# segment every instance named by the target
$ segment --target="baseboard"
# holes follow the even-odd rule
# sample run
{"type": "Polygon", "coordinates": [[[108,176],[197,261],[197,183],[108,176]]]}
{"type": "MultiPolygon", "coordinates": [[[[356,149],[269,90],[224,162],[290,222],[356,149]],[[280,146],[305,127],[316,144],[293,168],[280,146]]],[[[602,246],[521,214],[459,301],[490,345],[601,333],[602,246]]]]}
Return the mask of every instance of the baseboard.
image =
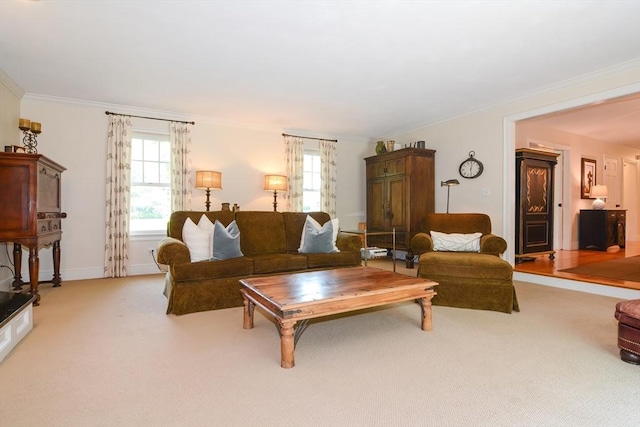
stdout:
{"type": "MultiPolygon", "coordinates": [[[[83,280],[102,278],[104,277],[104,268],[88,268],[86,269],[74,269],[62,270],[60,273],[63,283],[66,281],[83,280]]],[[[153,274],[162,274],[166,272],[159,269],[155,263],[143,264],[133,265],[129,267],[129,276],[153,274]]],[[[53,276],[53,270],[39,270],[39,281],[49,281],[53,276]]],[[[13,276],[0,281],[0,290],[10,291],[13,280],[13,276]]],[[[30,282],[28,272],[22,271],[22,280],[26,283],[30,282]]]]}
{"type": "Polygon", "coordinates": [[[605,296],[628,300],[629,299],[640,299],[640,291],[637,290],[612,286],[595,284],[566,279],[519,272],[513,272],[513,279],[519,281],[560,288],[595,294],[605,296]]]}

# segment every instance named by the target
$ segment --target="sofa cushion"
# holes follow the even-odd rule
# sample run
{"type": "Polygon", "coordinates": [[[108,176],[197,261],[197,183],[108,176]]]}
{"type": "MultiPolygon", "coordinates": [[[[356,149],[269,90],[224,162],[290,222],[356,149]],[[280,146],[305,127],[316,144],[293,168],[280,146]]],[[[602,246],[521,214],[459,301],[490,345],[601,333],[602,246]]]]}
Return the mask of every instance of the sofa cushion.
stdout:
{"type": "Polygon", "coordinates": [[[190,218],[187,218],[183,225],[182,234],[185,243],[189,249],[190,253],[190,258],[192,262],[207,260],[211,257],[211,230],[207,229],[204,221],[200,220],[199,224],[203,222],[203,226],[196,225],[190,218]]]}
{"type": "Polygon", "coordinates": [[[360,265],[361,261],[361,257],[359,252],[348,252],[331,253],[321,254],[323,253],[311,254],[306,254],[308,268],[320,268],[339,267],[360,265]]]}
{"type": "Polygon", "coordinates": [[[254,268],[254,262],[252,258],[245,257],[224,260],[206,261],[202,261],[193,263],[175,264],[170,267],[172,276],[175,281],[203,280],[212,280],[220,278],[243,276],[247,276],[253,274],[254,268]]]}
{"type": "Polygon", "coordinates": [[[241,211],[236,213],[236,220],[238,227],[242,234],[242,238],[240,242],[242,251],[245,255],[250,257],[254,255],[280,253],[285,253],[286,249],[285,232],[283,214],[276,212],[250,211],[241,211]]]}
{"type": "Polygon", "coordinates": [[[339,251],[335,244],[338,232],[338,220],[336,219],[327,222],[322,226],[315,220],[311,216],[307,216],[302,232],[299,253],[334,253],[339,251]]]}
{"type": "Polygon", "coordinates": [[[482,235],[480,232],[467,234],[459,233],[444,233],[435,231],[431,231],[430,234],[433,241],[433,251],[440,251],[465,252],[480,252],[480,239],[482,235]]]}
{"type": "Polygon", "coordinates": [[[244,256],[240,247],[240,232],[235,221],[233,221],[225,228],[217,219],[214,226],[213,239],[213,247],[212,260],[222,260],[241,257],[244,256]]]}
{"type": "Polygon", "coordinates": [[[260,255],[255,255],[251,258],[254,260],[254,274],[264,274],[293,271],[304,270],[307,268],[307,259],[304,255],[284,254],[264,254],[260,255]]]}

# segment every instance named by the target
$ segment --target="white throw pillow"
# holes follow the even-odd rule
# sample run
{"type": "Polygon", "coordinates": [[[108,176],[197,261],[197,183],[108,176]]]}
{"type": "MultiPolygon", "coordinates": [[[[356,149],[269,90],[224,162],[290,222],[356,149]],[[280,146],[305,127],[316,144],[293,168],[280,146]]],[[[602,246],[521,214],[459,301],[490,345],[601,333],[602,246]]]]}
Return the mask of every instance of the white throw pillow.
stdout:
{"type": "Polygon", "coordinates": [[[211,258],[213,251],[213,237],[215,226],[207,216],[203,214],[200,219],[198,223],[198,227],[202,230],[209,232],[209,258],[211,258]]]}
{"type": "MultiPolygon", "coordinates": [[[[303,253],[303,250],[305,250],[305,239],[306,231],[307,227],[310,227],[319,234],[322,229],[322,227],[314,218],[309,215],[307,215],[302,231],[301,240],[298,252],[303,253]]],[[[339,222],[337,218],[329,221],[332,223],[332,239],[333,247],[331,252],[340,252],[336,245],[337,237],[339,230],[339,222]]]]}
{"type": "Polygon", "coordinates": [[[433,251],[466,252],[480,252],[480,239],[483,233],[473,233],[469,234],[453,233],[450,234],[433,231],[430,232],[433,242],[433,251]]]}
{"type": "Polygon", "coordinates": [[[182,234],[183,242],[189,247],[191,262],[206,260],[211,258],[213,250],[213,239],[214,225],[204,213],[199,220],[197,225],[188,217],[183,226],[182,234]]]}

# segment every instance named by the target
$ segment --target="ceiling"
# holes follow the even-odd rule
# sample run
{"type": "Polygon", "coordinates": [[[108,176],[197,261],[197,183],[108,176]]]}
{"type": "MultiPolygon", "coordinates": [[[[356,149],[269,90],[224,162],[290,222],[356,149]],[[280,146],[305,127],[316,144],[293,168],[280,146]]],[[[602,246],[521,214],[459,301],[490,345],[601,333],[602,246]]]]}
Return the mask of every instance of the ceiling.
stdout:
{"type": "Polygon", "coordinates": [[[606,101],[525,120],[543,126],[589,137],[607,143],[628,146],[640,150],[640,93],[613,99],[606,101]]]}
{"type": "MultiPolygon", "coordinates": [[[[318,134],[372,138],[398,133],[484,108],[580,76],[640,58],[640,0],[473,1],[272,1],[142,1],[36,1],[0,0],[0,68],[28,94],[69,98],[176,113],[195,119],[260,128],[312,132],[318,134]]],[[[574,132],[587,131],[606,139],[638,139],[638,135],[615,136],[609,131],[596,128],[592,119],[577,121],[589,109],[548,119],[554,127],[570,116],[574,132]]],[[[616,126],[627,116],[638,120],[637,100],[629,103],[636,111],[611,113],[616,126]]]]}

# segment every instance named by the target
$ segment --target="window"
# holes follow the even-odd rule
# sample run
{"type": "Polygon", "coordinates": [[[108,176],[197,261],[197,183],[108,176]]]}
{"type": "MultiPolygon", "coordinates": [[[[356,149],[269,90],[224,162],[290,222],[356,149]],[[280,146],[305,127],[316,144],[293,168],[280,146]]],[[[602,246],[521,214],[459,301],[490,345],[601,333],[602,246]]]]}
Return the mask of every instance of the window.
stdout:
{"type": "Polygon", "coordinates": [[[305,149],[303,165],[303,212],[317,211],[321,211],[321,160],[319,150],[305,149]]]}
{"type": "Polygon", "coordinates": [[[171,149],[168,135],[160,134],[147,134],[134,132],[131,150],[131,181],[130,204],[130,233],[135,234],[144,234],[152,232],[164,232],[171,212],[171,149]]]}

